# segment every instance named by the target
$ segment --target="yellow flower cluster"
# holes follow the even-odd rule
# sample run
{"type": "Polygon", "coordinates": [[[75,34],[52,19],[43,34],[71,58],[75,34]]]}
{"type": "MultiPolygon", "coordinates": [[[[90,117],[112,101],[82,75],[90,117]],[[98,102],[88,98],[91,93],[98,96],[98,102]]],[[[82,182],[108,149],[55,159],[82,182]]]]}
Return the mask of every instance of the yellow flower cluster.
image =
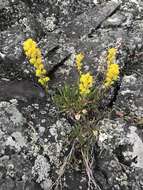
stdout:
{"type": "Polygon", "coordinates": [[[23,44],[23,48],[26,55],[29,60],[30,64],[32,64],[35,68],[36,76],[39,78],[38,81],[42,86],[46,88],[47,82],[49,81],[49,77],[45,75],[47,74],[47,73],[44,67],[44,65],[42,61],[42,55],[40,50],[37,46],[36,42],[32,39],[30,38],[26,40],[25,40],[23,44]]]}
{"type": "Polygon", "coordinates": [[[106,76],[104,85],[106,86],[104,87],[108,87],[107,88],[111,86],[114,82],[118,80],[119,74],[119,66],[120,65],[116,64],[116,56],[117,50],[114,48],[110,48],[108,51],[107,60],[108,66],[106,76]]]}
{"type": "Polygon", "coordinates": [[[93,77],[89,72],[85,74],[81,74],[80,79],[79,87],[80,93],[82,96],[85,96],[89,94],[90,92],[90,88],[92,87],[93,83],[93,77]]]}
{"type": "Polygon", "coordinates": [[[106,87],[110,87],[114,82],[115,81],[117,81],[119,74],[119,65],[117,64],[112,64],[108,67],[106,75],[105,84],[106,87]]]}
{"type": "Polygon", "coordinates": [[[117,49],[115,48],[109,48],[108,51],[107,60],[108,66],[114,63],[115,63],[116,59],[117,49]]]}
{"type": "Polygon", "coordinates": [[[75,59],[76,62],[76,66],[79,73],[81,71],[82,63],[81,63],[84,58],[84,54],[82,53],[78,53],[75,58],[76,60],[75,59]]]}

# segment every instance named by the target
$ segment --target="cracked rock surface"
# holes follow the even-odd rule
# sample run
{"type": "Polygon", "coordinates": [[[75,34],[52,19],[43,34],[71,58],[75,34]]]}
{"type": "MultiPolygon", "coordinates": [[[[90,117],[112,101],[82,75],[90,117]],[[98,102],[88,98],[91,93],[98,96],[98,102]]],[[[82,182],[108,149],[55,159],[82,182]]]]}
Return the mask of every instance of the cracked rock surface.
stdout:
{"type": "MultiPolygon", "coordinates": [[[[132,1],[134,0],[84,0],[80,1],[74,0],[1,0],[0,3],[0,115],[0,190],[48,190],[56,178],[61,164],[61,159],[66,153],[65,139],[74,126],[70,122],[65,116],[60,114],[58,109],[52,102],[50,95],[46,96],[44,91],[35,81],[33,74],[33,69],[25,58],[22,48],[22,43],[26,38],[31,37],[35,39],[41,49],[46,69],[51,79],[49,86],[49,94],[52,94],[55,87],[63,85],[65,81],[72,83],[76,80],[77,74],[74,67],[74,63],[75,53],[81,51],[85,52],[85,59],[83,63],[84,70],[96,75],[100,63],[102,62],[106,52],[109,47],[118,47],[119,50],[117,60],[121,69],[121,74],[119,83],[117,87],[111,90],[109,97],[106,101],[110,103],[111,111],[95,127],[100,127],[99,139],[95,147],[95,159],[94,174],[95,180],[101,190],[143,190],[143,77],[143,2],[140,0],[132,1]]],[[[87,177],[83,171],[70,171],[70,169],[64,177],[63,190],[87,190],[87,177]]]]}

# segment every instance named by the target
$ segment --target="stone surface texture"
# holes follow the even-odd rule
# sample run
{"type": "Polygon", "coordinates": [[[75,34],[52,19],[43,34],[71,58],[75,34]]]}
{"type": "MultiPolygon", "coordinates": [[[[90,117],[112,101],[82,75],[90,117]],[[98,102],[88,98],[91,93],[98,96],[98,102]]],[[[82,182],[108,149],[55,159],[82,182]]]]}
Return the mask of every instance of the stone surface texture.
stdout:
{"type": "MultiPolygon", "coordinates": [[[[95,146],[95,160],[94,177],[98,186],[96,190],[143,190],[143,77],[143,2],[140,0],[71,0],[0,0],[0,190],[48,190],[51,186],[56,178],[61,164],[61,159],[66,153],[65,143],[66,137],[72,129],[72,124],[65,116],[60,114],[58,109],[52,102],[50,95],[46,97],[43,90],[35,81],[32,67],[25,58],[22,48],[22,43],[26,38],[31,37],[35,39],[42,51],[45,66],[50,76],[51,80],[49,84],[49,94],[52,94],[54,88],[64,84],[66,80],[70,83],[75,81],[77,76],[74,65],[75,52],[83,51],[86,55],[83,63],[85,71],[89,71],[93,74],[98,73],[99,65],[102,62],[106,52],[109,47],[118,47],[118,55],[117,62],[119,63],[121,72],[120,80],[117,88],[112,90],[111,95],[107,100],[110,104],[111,111],[98,124],[100,130],[98,143],[95,146]]],[[[87,176],[77,171],[68,171],[67,176],[65,175],[63,190],[87,190],[86,178],[87,176]]]]}

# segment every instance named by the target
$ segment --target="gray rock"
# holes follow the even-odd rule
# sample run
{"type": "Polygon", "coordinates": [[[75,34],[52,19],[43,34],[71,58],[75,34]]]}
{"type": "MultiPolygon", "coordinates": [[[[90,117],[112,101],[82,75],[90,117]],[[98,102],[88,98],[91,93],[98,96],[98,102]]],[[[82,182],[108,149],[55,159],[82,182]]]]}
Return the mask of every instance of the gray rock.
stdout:
{"type": "MultiPolygon", "coordinates": [[[[142,101],[143,95],[142,82],[143,84],[142,49],[143,45],[142,14],[143,5],[141,1],[108,1],[102,0],[97,1],[89,0],[78,1],[74,0],[60,0],[48,1],[50,0],[20,1],[15,0],[11,1],[0,2],[0,84],[0,183],[0,190],[34,190],[49,189],[56,178],[63,158],[68,151],[64,146],[70,143],[65,141],[67,136],[71,131],[73,126],[67,120],[64,115],[62,117],[49,96],[45,96],[44,92],[39,86],[35,85],[36,81],[33,74],[33,69],[23,55],[22,44],[26,38],[31,37],[35,39],[42,51],[43,60],[51,80],[49,84],[49,91],[52,95],[54,87],[62,87],[65,81],[72,83],[76,81],[78,76],[75,67],[75,54],[81,51],[85,53],[85,58],[83,62],[83,68],[84,72],[90,71],[94,75],[101,71],[99,66],[106,66],[106,52],[109,47],[118,47],[118,54],[117,61],[120,66],[121,75],[118,89],[112,89],[106,101],[112,106],[112,113],[104,117],[97,127],[100,129],[98,142],[95,146],[94,176],[97,184],[101,189],[105,190],[109,189],[140,190],[143,188],[142,165],[142,129],[143,107],[142,101]]],[[[86,174],[69,168],[62,180],[64,189],[83,189],[87,190],[87,184],[86,174]]],[[[96,85],[100,84],[99,78],[96,85]]]]}
{"type": "Polygon", "coordinates": [[[49,174],[48,174],[50,170],[50,166],[45,157],[41,155],[37,156],[37,157],[35,161],[35,163],[32,169],[32,173],[34,177],[37,176],[36,182],[37,181],[39,183],[46,180],[49,176],[49,174]]]}
{"type": "Polygon", "coordinates": [[[80,15],[73,21],[69,24],[67,25],[65,31],[67,35],[73,38],[74,36],[79,38],[85,35],[89,35],[90,34],[92,30],[96,30],[99,26],[100,28],[101,23],[109,16],[120,6],[120,2],[114,2],[114,1],[106,4],[101,8],[94,8],[91,10],[80,15]]]}

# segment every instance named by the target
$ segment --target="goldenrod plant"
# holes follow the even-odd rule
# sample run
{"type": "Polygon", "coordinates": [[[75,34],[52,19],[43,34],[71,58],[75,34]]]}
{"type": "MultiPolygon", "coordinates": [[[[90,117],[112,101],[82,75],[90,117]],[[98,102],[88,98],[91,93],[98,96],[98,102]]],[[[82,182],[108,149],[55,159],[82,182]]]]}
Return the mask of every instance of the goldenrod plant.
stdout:
{"type": "Polygon", "coordinates": [[[80,94],[83,98],[84,97],[89,94],[91,90],[90,89],[92,88],[93,84],[93,77],[89,72],[85,74],[81,74],[80,78],[79,87],[80,94]]]}
{"type": "Polygon", "coordinates": [[[81,72],[82,64],[82,62],[84,58],[84,54],[81,52],[82,53],[78,53],[75,57],[76,66],[79,73],[81,72]]]}
{"type": "Polygon", "coordinates": [[[111,48],[108,50],[107,61],[108,64],[107,67],[106,75],[104,83],[105,87],[107,88],[111,87],[112,84],[114,84],[114,82],[118,80],[119,76],[119,66],[116,62],[116,59],[117,49],[113,48],[111,48]]]}
{"type": "Polygon", "coordinates": [[[117,50],[116,48],[109,48],[107,54],[107,64],[110,65],[115,63],[116,62],[116,58],[117,50]]]}
{"type": "Polygon", "coordinates": [[[77,70],[79,73],[79,92],[81,96],[85,96],[89,94],[90,92],[90,90],[93,84],[93,77],[89,72],[85,74],[83,74],[81,70],[82,68],[82,62],[84,58],[84,54],[82,52],[77,54],[76,53],[75,60],[75,65],[77,69],[77,70]]]}
{"type": "Polygon", "coordinates": [[[82,62],[84,58],[84,54],[82,53],[78,53],[75,57],[75,67],[78,73],[78,78],[74,85],[65,84],[65,86],[61,89],[59,90],[58,88],[58,94],[57,92],[54,98],[55,101],[61,109],[62,110],[74,115],[78,114],[79,113],[85,108],[88,103],[89,105],[88,97],[89,99],[90,94],[93,90],[93,85],[94,81],[93,77],[90,72],[84,73],[82,71],[82,62]]]}
{"type": "Polygon", "coordinates": [[[23,48],[26,56],[29,60],[29,63],[34,66],[35,70],[35,74],[38,78],[38,82],[40,83],[42,87],[44,87],[47,92],[47,84],[50,79],[49,78],[47,75],[47,72],[45,68],[44,67],[44,63],[43,63],[41,50],[37,47],[37,43],[32,39],[30,38],[26,40],[25,40],[23,44],[23,48]]]}
{"type": "Polygon", "coordinates": [[[104,83],[105,87],[109,88],[113,83],[114,85],[114,82],[118,80],[119,74],[119,65],[114,63],[114,64],[109,65],[107,71],[105,81],[105,85],[104,83]]]}
{"type": "Polygon", "coordinates": [[[68,138],[69,142],[73,145],[72,146],[68,154],[64,161],[59,172],[60,174],[57,180],[54,184],[57,188],[61,178],[65,171],[67,165],[74,164],[83,163],[86,169],[88,180],[88,189],[90,189],[90,185],[92,185],[93,189],[98,189],[98,185],[97,185],[93,176],[92,164],[93,162],[93,147],[98,138],[99,131],[96,127],[98,122],[102,119],[104,115],[104,111],[99,109],[102,100],[108,96],[108,92],[113,84],[118,80],[120,72],[119,70],[119,66],[116,62],[116,58],[117,50],[116,48],[109,48],[107,54],[106,58],[107,66],[106,65],[107,70],[104,71],[104,78],[100,86],[95,86],[97,76],[93,76],[90,72],[83,72],[83,65],[82,61],[84,60],[84,53],[78,53],[75,57],[75,67],[78,73],[78,79],[74,85],[65,85],[62,89],[58,90],[58,94],[55,95],[55,100],[58,106],[71,117],[72,114],[72,119],[74,123],[74,127],[71,133],[68,138]]]}
{"type": "Polygon", "coordinates": [[[83,67],[84,54],[81,52],[75,55],[75,67],[78,73],[78,78],[75,84],[69,85],[66,84],[62,89],[58,90],[59,91],[56,95],[55,98],[56,102],[62,110],[72,114],[77,117],[77,114],[81,114],[83,109],[87,110],[87,113],[91,112],[92,108],[94,113],[98,111],[98,106],[100,106],[100,103],[107,93],[106,93],[114,83],[114,82],[118,80],[119,74],[119,66],[116,62],[116,58],[117,50],[116,48],[109,48],[107,54],[107,69],[104,73],[104,77],[103,84],[99,86],[95,86],[95,84],[97,76],[93,76],[90,72],[84,72],[83,67]]]}
{"type": "MultiPolygon", "coordinates": [[[[74,126],[71,134],[67,137],[70,143],[71,148],[68,155],[65,159],[60,171],[59,172],[60,174],[57,180],[52,186],[49,190],[52,190],[53,186],[58,187],[60,179],[64,173],[66,165],[76,160],[78,164],[80,160],[85,165],[89,181],[88,185],[92,184],[94,189],[98,189],[92,173],[92,165],[91,165],[93,157],[93,146],[96,141],[98,137],[98,129],[96,128],[98,121],[102,119],[104,112],[100,110],[100,105],[102,102],[102,100],[108,96],[108,92],[113,84],[118,80],[120,72],[119,66],[116,62],[117,48],[109,48],[107,52],[106,61],[106,69],[103,74],[104,75],[103,80],[100,84],[95,86],[97,78],[97,76],[92,75],[89,71],[85,73],[83,65],[84,57],[85,56],[83,52],[79,52],[79,53],[75,55],[75,68],[78,74],[77,81],[73,84],[65,84],[63,88],[59,89],[59,87],[55,93],[54,98],[55,102],[59,107],[62,112],[66,112],[68,118],[72,119],[74,126]],[[78,159],[75,153],[78,153],[78,159]]],[[[36,43],[33,39],[29,38],[23,42],[23,48],[26,56],[29,60],[30,64],[34,66],[35,70],[35,74],[38,78],[38,82],[47,90],[47,84],[49,80],[42,58],[42,54],[36,43]]]]}

